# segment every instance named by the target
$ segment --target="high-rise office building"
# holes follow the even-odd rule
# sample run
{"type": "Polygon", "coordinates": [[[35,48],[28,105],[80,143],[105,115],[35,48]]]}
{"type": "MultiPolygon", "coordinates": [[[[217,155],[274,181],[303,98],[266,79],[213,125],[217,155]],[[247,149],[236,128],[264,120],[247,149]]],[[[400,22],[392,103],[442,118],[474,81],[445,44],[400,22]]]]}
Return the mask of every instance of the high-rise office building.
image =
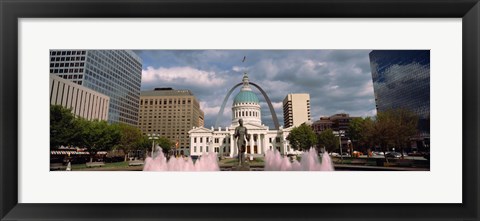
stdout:
{"type": "Polygon", "coordinates": [[[297,94],[288,94],[283,101],[284,125],[285,128],[296,127],[306,122],[311,122],[310,107],[310,95],[305,93],[299,93],[297,94]]]}
{"type": "Polygon", "coordinates": [[[142,68],[142,61],[133,51],[125,50],[50,50],[50,73],[83,86],[110,97],[110,104],[108,116],[109,123],[125,123],[134,126],[138,124],[139,97],[140,91],[142,68]]]}
{"type": "Polygon", "coordinates": [[[173,142],[178,142],[178,149],[188,151],[189,145],[189,138],[188,131],[195,127],[202,127],[204,120],[204,113],[200,108],[199,102],[190,90],[175,90],[171,88],[157,88],[151,91],[142,91],[140,95],[140,108],[139,121],[138,125],[144,134],[157,134],[160,136],[168,138],[173,142]]]}
{"type": "Polygon", "coordinates": [[[60,105],[71,110],[74,115],[90,120],[107,120],[110,100],[108,96],[102,94],[77,84],[54,75],[50,74],[50,105],[60,105]]]}
{"type": "Polygon", "coordinates": [[[406,109],[411,111],[419,117],[419,122],[418,127],[420,132],[419,137],[428,138],[430,131],[430,50],[373,50],[369,55],[377,112],[381,112],[390,109],[406,109]]]}

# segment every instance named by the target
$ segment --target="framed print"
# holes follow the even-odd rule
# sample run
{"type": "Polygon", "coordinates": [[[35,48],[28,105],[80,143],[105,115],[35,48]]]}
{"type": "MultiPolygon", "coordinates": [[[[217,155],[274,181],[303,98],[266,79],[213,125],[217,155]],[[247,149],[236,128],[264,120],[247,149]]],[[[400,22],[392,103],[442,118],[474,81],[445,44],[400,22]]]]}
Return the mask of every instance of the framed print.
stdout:
{"type": "Polygon", "coordinates": [[[479,3],[475,0],[461,1],[300,1],[239,2],[233,1],[99,1],[1,1],[1,137],[1,220],[56,219],[159,219],[287,219],[356,220],[365,219],[420,220],[435,219],[478,220],[479,197],[478,104],[479,3]]]}

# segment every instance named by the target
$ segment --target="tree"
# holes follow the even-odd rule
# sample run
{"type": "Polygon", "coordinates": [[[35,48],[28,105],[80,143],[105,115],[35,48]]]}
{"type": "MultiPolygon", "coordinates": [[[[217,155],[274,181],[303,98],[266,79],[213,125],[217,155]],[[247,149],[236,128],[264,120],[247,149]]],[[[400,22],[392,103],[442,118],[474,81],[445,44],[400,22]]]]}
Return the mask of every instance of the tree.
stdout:
{"type": "Polygon", "coordinates": [[[114,146],[119,144],[121,138],[121,134],[119,129],[113,125],[109,125],[106,121],[87,121],[84,119],[79,119],[79,123],[83,129],[81,135],[79,139],[79,143],[84,147],[88,149],[91,156],[90,161],[92,161],[94,155],[99,151],[106,151],[111,150],[114,146]]]}
{"type": "Polygon", "coordinates": [[[159,145],[162,149],[164,153],[168,153],[172,148],[174,144],[174,143],[167,138],[165,137],[159,137],[159,139],[155,140],[155,143],[159,145]]]}
{"type": "MultiPolygon", "coordinates": [[[[392,125],[392,120],[391,113],[387,112],[382,112],[378,113],[376,118],[371,127],[369,136],[373,143],[379,145],[385,157],[386,151],[388,151],[390,145],[392,145],[392,138],[393,134],[392,125]]],[[[387,162],[388,162],[388,158],[385,158],[387,162]]]]}
{"type": "Polygon", "coordinates": [[[127,161],[127,158],[129,151],[138,149],[138,147],[139,143],[142,138],[142,133],[138,128],[122,123],[121,123],[113,125],[119,130],[120,134],[120,139],[118,143],[114,148],[115,149],[119,149],[123,151],[125,155],[124,156],[124,161],[127,161]]]}
{"type": "Polygon", "coordinates": [[[75,117],[72,113],[70,109],[65,108],[59,105],[51,105],[50,108],[50,148],[57,148],[63,145],[73,145],[74,139],[73,139],[78,130],[76,128],[75,121],[75,117]]]}
{"type": "Polygon", "coordinates": [[[318,146],[320,147],[324,147],[328,152],[332,152],[336,149],[339,148],[339,138],[333,134],[333,130],[332,129],[328,129],[323,131],[318,135],[318,146]]]}
{"type": "Polygon", "coordinates": [[[136,145],[135,143],[136,150],[141,150],[145,151],[146,156],[145,157],[149,154],[146,154],[151,151],[152,145],[152,140],[150,140],[149,141],[148,136],[143,135],[139,140],[138,139],[136,145]]]}
{"type": "Polygon", "coordinates": [[[142,137],[136,142],[138,142],[137,145],[139,149],[143,149],[147,151],[148,152],[151,150],[153,141],[155,142],[155,146],[159,145],[162,149],[162,152],[167,153],[173,148],[171,147],[175,144],[168,139],[164,137],[160,137],[152,141],[148,136],[144,136],[142,137]]]}
{"type": "Polygon", "coordinates": [[[372,133],[374,122],[373,118],[367,117],[363,119],[362,125],[362,129],[360,130],[360,134],[358,142],[358,146],[359,145],[366,147],[367,147],[367,152],[370,151],[370,147],[376,146],[375,145],[374,140],[372,136],[372,133]]]}
{"type": "Polygon", "coordinates": [[[152,147],[152,141],[148,139],[148,136],[143,136],[136,142],[138,142],[137,145],[138,148],[141,149],[147,150],[152,147]]]}
{"type": "Polygon", "coordinates": [[[372,123],[373,123],[372,119],[369,117],[365,117],[367,118],[355,118],[351,120],[349,126],[348,135],[352,142],[351,152],[352,151],[353,153],[353,148],[356,147],[356,148],[367,147],[367,148],[373,145],[373,144],[370,140],[369,133],[372,127],[372,123]]]}
{"type": "Polygon", "coordinates": [[[351,152],[353,155],[353,151],[354,147],[358,147],[357,146],[362,137],[362,130],[364,129],[363,124],[363,118],[354,118],[349,122],[348,136],[350,139],[352,143],[351,148],[351,152]]]}
{"type": "Polygon", "coordinates": [[[404,109],[398,109],[392,110],[393,124],[393,128],[394,134],[393,141],[397,147],[399,147],[401,151],[402,159],[404,158],[403,152],[405,147],[409,145],[410,139],[413,135],[414,136],[417,132],[418,117],[412,112],[408,110],[404,109]]]}
{"type": "Polygon", "coordinates": [[[298,150],[308,150],[312,147],[317,143],[317,138],[314,132],[311,127],[304,123],[300,125],[300,126],[292,128],[292,129],[286,139],[289,141],[293,149],[298,150]]]}
{"type": "MultiPolygon", "coordinates": [[[[413,112],[403,109],[391,109],[377,113],[377,117],[370,127],[368,137],[376,144],[380,145],[381,148],[384,153],[389,150],[389,147],[394,146],[399,147],[401,150],[403,159],[403,149],[408,143],[411,137],[415,135],[417,131],[417,127],[418,119],[413,112]]],[[[386,159],[387,163],[388,161],[387,157],[386,159]]]]}

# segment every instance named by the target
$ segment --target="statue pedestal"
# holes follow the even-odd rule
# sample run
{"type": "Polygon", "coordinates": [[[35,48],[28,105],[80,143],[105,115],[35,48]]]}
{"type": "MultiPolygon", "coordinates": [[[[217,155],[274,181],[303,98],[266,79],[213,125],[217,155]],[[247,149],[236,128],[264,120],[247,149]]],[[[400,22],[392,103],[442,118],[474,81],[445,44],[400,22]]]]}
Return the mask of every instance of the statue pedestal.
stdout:
{"type": "Polygon", "coordinates": [[[247,164],[243,164],[245,165],[239,166],[238,165],[232,166],[232,171],[250,171],[250,166],[247,164]]]}

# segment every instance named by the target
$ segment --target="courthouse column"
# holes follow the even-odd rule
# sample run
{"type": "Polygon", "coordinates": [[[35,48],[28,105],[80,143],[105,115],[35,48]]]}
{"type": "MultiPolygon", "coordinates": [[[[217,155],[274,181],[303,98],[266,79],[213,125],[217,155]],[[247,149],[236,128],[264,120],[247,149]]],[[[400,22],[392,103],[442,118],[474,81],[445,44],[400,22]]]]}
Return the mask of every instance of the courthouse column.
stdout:
{"type": "Polygon", "coordinates": [[[257,146],[257,154],[261,154],[261,148],[260,143],[261,135],[259,134],[257,134],[257,142],[256,140],[257,146]]]}
{"type": "Polygon", "coordinates": [[[235,150],[234,146],[234,142],[235,143],[233,138],[233,134],[230,134],[230,154],[229,152],[230,157],[233,157],[234,153],[234,148],[235,150]]]}
{"type": "Polygon", "coordinates": [[[250,138],[249,142],[250,146],[250,154],[253,154],[254,149],[253,145],[254,145],[253,139],[254,141],[253,136],[255,135],[251,134],[250,133],[250,138]]]}

